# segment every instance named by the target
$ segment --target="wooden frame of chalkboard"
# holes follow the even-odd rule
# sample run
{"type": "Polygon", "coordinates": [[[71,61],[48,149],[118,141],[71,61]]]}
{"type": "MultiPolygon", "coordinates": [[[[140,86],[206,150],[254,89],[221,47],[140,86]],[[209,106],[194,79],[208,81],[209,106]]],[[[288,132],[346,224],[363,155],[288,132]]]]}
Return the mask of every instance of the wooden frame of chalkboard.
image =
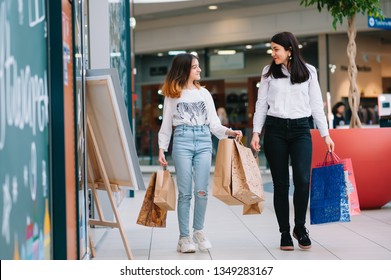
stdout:
{"type": "MultiPolygon", "coordinates": [[[[129,259],[134,259],[128,244],[123,228],[113,193],[122,187],[129,187],[133,189],[145,189],[141,171],[132,136],[129,122],[126,111],[119,81],[118,74],[116,69],[97,69],[95,70],[88,70],[86,74],[86,96],[87,118],[87,127],[88,169],[87,173],[88,181],[88,186],[92,189],[98,212],[99,219],[90,219],[88,224],[114,227],[119,229],[124,246],[129,259]],[[109,221],[105,220],[96,191],[99,189],[106,190],[115,217],[115,221],[109,221]]],[[[93,257],[95,252],[91,234],[90,237],[90,244],[93,257]]]]}
{"type": "MultiPolygon", "coordinates": [[[[108,174],[110,182],[116,183],[124,187],[129,187],[136,190],[138,189],[145,190],[145,187],[133,138],[127,113],[123,99],[119,82],[118,74],[116,69],[110,68],[108,69],[99,69],[87,70],[86,75],[86,100],[87,114],[97,135],[97,139],[108,174]]],[[[97,180],[102,180],[102,178],[97,178],[97,180]]]]}

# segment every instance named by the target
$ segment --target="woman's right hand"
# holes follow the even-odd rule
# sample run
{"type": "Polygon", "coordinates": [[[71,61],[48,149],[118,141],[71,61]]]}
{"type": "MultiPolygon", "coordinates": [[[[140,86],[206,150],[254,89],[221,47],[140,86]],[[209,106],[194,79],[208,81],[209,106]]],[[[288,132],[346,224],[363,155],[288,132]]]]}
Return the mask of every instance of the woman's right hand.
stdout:
{"type": "Polygon", "coordinates": [[[168,165],[167,160],[166,162],[164,151],[163,149],[159,149],[158,161],[160,165],[164,167],[168,165]]]}
{"type": "Polygon", "coordinates": [[[254,151],[259,152],[261,148],[259,134],[255,132],[254,131],[250,145],[251,147],[254,151]]]}

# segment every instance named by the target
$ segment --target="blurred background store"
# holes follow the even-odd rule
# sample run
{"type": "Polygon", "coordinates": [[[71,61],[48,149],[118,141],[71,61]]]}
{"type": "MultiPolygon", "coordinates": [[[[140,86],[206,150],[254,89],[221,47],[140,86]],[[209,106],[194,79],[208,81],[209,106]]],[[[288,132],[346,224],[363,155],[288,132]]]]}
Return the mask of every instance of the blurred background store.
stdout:
{"type": "MultiPolygon", "coordinates": [[[[302,53],[307,62],[314,65],[317,69],[325,103],[327,91],[331,96],[331,106],[339,101],[346,103],[346,118],[350,120],[350,111],[348,100],[349,83],[347,73],[348,61],[346,50],[348,39],[346,33],[346,24],[338,26],[336,31],[332,29],[330,15],[323,13],[319,14],[316,8],[303,8],[296,0],[262,1],[253,0],[229,1],[183,1],[172,3],[136,4],[144,1],[135,1],[134,14],[136,20],[135,35],[135,89],[137,96],[135,104],[136,120],[135,127],[137,148],[141,164],[157,164],[157,133],[161,124],[163,98],[158,92],[169,67],[173,55],[183,51],[197,53],[200,58],[202,83],[212,94],[217,108],[226,107],[230,126],[242,130],[245,136],[244,140],[247,145],[251,135],[252,117],[257,96],[257,88],[262,68],[271,61],[269,40],[274,33],[287,30],[297,35],[302,47],[302,53]]],[[[389,30],[368,28],[368,17],[359,15],[357,19],[357,47],[358,85],[361,95],[361,104],[359,115],[364,125],[379,125],[378,95],[391,92],[391,38],[389,30]]],[[[390,6],[390,1],[382,1],[383,9],[387,12],[390,6]]],[[[261,153],[261,166],[267,164],[261,153]]]]}

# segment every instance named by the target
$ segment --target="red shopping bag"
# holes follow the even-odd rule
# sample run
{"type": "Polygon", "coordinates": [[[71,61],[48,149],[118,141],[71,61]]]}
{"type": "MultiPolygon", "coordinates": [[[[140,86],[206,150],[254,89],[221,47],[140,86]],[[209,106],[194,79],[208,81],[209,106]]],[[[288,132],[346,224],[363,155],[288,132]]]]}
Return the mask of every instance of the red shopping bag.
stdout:
{"type": "Polygon", "coordinates": [[[359,201],[358,195],[355,178],[354,175],[353,166],[351,158],[346,158],[340,160],[344,167],[345,177],[345,181],[347,185],[348,194],[350,207],[350,214],[353,215],[357,215],[361,214],[360,206],[359,201]]]}

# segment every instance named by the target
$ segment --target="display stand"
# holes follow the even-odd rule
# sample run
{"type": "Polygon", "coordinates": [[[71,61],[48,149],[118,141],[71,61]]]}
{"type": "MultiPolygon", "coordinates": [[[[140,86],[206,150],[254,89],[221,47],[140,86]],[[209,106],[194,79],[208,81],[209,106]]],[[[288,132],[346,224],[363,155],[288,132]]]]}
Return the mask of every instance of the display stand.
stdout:
{"type": "MultiPolygon", "coordinates": [[[[94,132],[87,116],[87,124],[88,136],[91,141],[89,145],[93,147],[93,153],[95,154],[99,170],[103,178],[103,182],[95,179],[93,175],[89,176],[92,172],[91,167],[92,165],[89,153],[88,164],[89,180],[88,184],[92,191],[93,196],[98,214],[99,220],[95,219],[89,219],[89,226],[106,226],[119,229],[120,233],[127,255],[129,259],[134,259],[131,251],[125,234],[122,225],[121,220],[114,196],[114,192],[118,192],[120,189],[119,185],[110,183],[107,174],[96,140],[94,132]],[[96,190],[106,190],[112,209],[116,221],[111,221],[105,220],[98,195],[96,190]]],[[[90,234],[90,243],[92,255],[94,258],[96,254],[93,240],[90,234]]]]}
{"type": "MultiPolygon", "coordinates": [[[[131,251],[123,228],[114,193],[120,191],[124,188],[139,189],[145,189],[139,164],[122,95],[119,84],[118,74],[115,69],[104,69],[102,70],[91,70],[87,71],[86,86],[87,122],[87,150],[88,160],[87,165],[88,187],[91,189],[97,212],[98,217],[89,219],[89,226],[104,226],[114,228],[118,228],[129,260],[134,258],[131,251]],[[109,220],[105,219],[101,203],[98,196],[98,190],[106,192],[114,218],[114,220],[109,220]]],[[[96,255],[94,244],[90,228],[89,239],[92,258],[96,255]]]]}

